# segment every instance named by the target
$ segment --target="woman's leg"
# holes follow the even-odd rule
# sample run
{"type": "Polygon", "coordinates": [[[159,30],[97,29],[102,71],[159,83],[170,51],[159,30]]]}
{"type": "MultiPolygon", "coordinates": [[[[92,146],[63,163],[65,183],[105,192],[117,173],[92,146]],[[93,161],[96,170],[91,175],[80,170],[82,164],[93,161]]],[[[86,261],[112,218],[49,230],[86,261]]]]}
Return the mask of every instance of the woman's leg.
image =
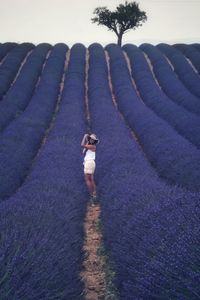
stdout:
{"type": "Polygon", "coordinates": [[[95,161],[91,160],[92,161],[86,161],[84,165],[84,172],[86,184],[87,185],[91,196],[96,196],[96,186],[94,180],[95,161]]]}
{"type": "Polygon", "coordinates": [[[94,177],[93,174],[85,174],[85,180],[89,190],[91,196],[92,195],[96,195],[96,186],[94,181],[94,177]]]}
{"type": "Polygon", "coordinates": [[[93,187],[93,195],[97,196],[96,195],[96,185],[94,179],[94,174],[91,174],[91,178],[93,187]]]}
{"type": "Polygon", "coordinates": [[[92,178],[92,174],[85,174],[85,181],[90,193],[91,196],[93,193],[93,185],[92,178]]]}

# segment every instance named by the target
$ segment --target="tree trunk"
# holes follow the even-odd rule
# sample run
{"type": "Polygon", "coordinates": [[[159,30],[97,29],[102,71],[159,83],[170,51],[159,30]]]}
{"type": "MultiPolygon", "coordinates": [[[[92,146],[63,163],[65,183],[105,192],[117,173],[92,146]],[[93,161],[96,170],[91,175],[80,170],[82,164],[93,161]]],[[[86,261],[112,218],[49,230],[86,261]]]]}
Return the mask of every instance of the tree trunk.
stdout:
{"type": "Polygon", "coordinates": [[[122,37],[123,33],[122,33],[118,35],[118,39],[117,43],[121,48],[122,41],[122,37]]]}

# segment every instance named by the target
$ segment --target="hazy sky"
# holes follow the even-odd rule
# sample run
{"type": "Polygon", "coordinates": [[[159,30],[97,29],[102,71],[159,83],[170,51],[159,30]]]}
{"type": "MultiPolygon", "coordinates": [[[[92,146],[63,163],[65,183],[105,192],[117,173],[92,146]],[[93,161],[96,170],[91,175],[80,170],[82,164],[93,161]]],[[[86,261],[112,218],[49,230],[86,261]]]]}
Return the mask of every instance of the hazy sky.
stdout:
{"type": "MultiPolygon", "coordinates": [[[[116,35],[105,27],[92,23],[90,19],[94,17],[93,12],[96,7],[101,6],[107,6],[110,10],[114,10],[117,5],[121,3],[125,3],[125,0],[114,0],[53,0],[0,0],[0,42],[31,42],[35,44],[42,42],[48,42],[52,44],[59,42],[64,42],[70,47],[75,43],[79,42],[87,46],[94,42],[97,42],[105,45],[109,43],[116,42],[116,35]]],[[[172,43],[181,42],[187,43],[196,42],[200,42],[200,0],[141,0],[135,2],[139,3],[140,9],[146,12],[148,19],[141,27],[124,34],[123,43],[132,43],[138,45],[144,42],[148,42],[155,44],[162,42],[172,43]]]]}

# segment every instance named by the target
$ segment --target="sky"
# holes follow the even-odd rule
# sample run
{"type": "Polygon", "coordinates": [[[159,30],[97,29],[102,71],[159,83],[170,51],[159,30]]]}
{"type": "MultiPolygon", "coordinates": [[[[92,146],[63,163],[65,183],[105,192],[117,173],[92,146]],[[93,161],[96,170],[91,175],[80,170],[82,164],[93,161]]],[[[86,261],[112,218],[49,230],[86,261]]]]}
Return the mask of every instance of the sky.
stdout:
{"type": "MultiPolygon", "coordinates": [[[[111,10],[115,10],[117,5],[125,3],[125,0],[118,1],[118,0],[55,0],[0,0],[0,43],[9,42],[32,42],[36,45],[43,42],[47,42],[53,45],[60,42],[66,43],[70,47],[76,43],[81,43],[87,46],[95,42],[99,43],[104,46],[108,44],[117,42],[117,37],[115,33],[109,30],[104,26],[99,26],[90,20],[94,16],[93,12],[96,7],[105,6],[111,10]]],[[[139,8],[147,13],[147,21],[141,26],[124,34],[122,44],[131,43],[138,45],[145,43],[157,44],[163,42],[170,44],[179,43],[191,43],[196,42],[200,43],[200,0],[142,0],[136,1],[139,5],[139,8]]]]}

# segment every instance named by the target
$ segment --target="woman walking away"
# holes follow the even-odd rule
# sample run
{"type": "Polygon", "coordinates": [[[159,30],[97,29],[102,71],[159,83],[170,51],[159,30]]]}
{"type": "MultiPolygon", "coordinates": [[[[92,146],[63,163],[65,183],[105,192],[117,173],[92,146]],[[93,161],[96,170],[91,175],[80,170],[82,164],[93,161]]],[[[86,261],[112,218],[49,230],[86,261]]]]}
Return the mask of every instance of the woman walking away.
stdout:
{"type": "Polygon", "coordinates": [[[89,134],[85,134],[83,138],[81,143],[81,147],[83,147],[84,159],[83,166],[84,164],[84,173],[85,181],[89,190],[90,194],[91,197],[95,198],[96,196],[96,186],[94,180],[94,173],[96,165],[95,162],[96,146],[99,142],[99,141],[94,133],[90,135],[89,134]]]}

